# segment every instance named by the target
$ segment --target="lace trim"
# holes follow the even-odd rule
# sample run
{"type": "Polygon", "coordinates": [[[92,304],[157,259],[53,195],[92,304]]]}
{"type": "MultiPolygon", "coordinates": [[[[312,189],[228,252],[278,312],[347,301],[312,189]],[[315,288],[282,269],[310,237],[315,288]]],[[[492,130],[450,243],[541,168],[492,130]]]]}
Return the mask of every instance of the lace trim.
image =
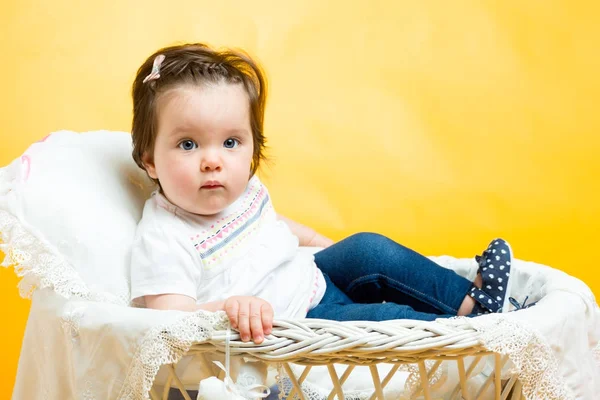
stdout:
{"type": "Polygon", "coordinates": [[[141,341],[128,371],[122,388],[117,398],[121,400],[148,400],[151,387],[160,367],[164,365],[177,363],[189,349],[193,343],[205,341],[211,337],[213,330],[227,329],[228,320],[224,312],[211,313],[199,311],[185,316],[171,323],[156,327],[149,331],[141,341]]]}
{"type": "Polygon", "coordinates": [[[483,345],[487,350],[504,355],[508,355],[514,366],[513,372],[516,372],[523,386],[522,388],[525,398],[555,400],[572,400],[576,399],[564,382],[558,370],[558,364],[550,346],[539,333],[532,328],[503,317],[502,314],[489,314],[481,317],[473,318],[458,317],[446,320],[438,320],[442,323],[462,325],[466,323],[474,328],[481,334],[480,339],[483,345]]]}
{"type": "Polygon", "coordinates": [[[19,282],[19,292],[22,297],[31,299],[33,292],[39,288],[50,288],[59,294],[67,298],[74,296],[91,300],[114,302],[107,296],[100,294],[92,294],[85,283],[79,276],[78,272],[61,256],[51,249],[50,245],[35,236],[25,229],[14,215],[4,210],[0,210],[0,238],[2,242],[0,249],[5,253],[5,257],[0,266],[7,267],[13,266],[16,274],[23,279],[19,282]]]}

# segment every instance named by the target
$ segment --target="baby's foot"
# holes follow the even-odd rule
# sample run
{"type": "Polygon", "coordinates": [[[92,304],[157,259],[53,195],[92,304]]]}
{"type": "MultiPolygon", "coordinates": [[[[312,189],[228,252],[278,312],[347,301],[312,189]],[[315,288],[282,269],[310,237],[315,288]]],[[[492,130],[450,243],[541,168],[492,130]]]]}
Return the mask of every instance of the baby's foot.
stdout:
{"type": "Polygon", "coordinates": [[[479,266],[478,273],[480,274],[482,283],[481,288],[473,286],[469,294],[476,302],[473,312],[475,314],[506,312],[508,308],[511,284],[510,275],[512,260],[512,252],[510,246],[505,240],[499,238],[492,241],[481,256],[475,256],[479,266]]]}

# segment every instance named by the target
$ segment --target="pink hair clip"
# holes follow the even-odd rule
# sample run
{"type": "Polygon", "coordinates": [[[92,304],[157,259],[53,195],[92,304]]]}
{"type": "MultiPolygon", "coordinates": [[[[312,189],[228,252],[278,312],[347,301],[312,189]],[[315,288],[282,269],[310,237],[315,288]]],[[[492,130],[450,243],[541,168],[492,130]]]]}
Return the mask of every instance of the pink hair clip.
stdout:
{"type": "Polygon", "coordinates": [[[152,80],[158,79],[160,76],[160,69],[161,65],[165,58],[164,54],[160,54],[154,58],[153,67],[151,73],[144,78],[143,83],[145,83],[152,80]]]}

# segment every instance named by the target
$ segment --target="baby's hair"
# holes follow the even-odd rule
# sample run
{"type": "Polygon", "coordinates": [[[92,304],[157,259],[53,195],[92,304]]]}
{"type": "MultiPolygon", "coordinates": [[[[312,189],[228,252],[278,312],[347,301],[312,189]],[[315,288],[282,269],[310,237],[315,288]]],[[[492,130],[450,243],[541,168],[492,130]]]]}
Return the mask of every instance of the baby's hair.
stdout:
{"type": "Polygon", "coordinates": [[[216,50],[203,43],[195,43],[166,47],[157,51],[148,58],[138,70],[132,87],[133,107],[132,137],[133,143],[133,157],[138,166],[145,170],[142,158],[145,153],[152,154],[157,133],[157,100],[163,93],[180,86],[226,83],[242,85],[249,97],[250,121],[254,147],[251,168],[252,176],[257,170],[260,163],[264,159],[265,139],[263,131],[264,115],[267,94],[266,79],[260,66],[245,51],[229,49],[216,50]],[[155,59],[161,55],[165,58],[160,64],[159,77],[155,74],[150,79],[146,79],[152,73],[155,59]]]}

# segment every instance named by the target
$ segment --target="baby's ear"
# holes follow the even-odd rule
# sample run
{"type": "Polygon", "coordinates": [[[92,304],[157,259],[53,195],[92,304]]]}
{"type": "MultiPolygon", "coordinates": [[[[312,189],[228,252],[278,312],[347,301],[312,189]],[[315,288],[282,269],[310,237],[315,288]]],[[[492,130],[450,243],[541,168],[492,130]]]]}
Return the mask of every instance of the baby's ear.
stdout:
{"type": "Polygon", "coordinates": [[[156,172],[154,161],[152,156],[147,153],[149,152],[144,152],[142,156],[142,162],[149,176],[154,179],[158,179],[156,172]]]}

